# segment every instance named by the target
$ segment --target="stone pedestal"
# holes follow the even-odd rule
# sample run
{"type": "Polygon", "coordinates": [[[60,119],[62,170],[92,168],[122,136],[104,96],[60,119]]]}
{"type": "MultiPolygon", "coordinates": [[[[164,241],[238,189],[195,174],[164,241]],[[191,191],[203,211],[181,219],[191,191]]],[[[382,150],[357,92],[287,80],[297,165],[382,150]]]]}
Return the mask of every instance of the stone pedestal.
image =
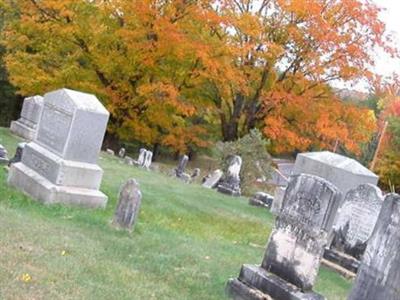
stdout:
{"type": "Polygon", "coordinates": [[[239,300],[271,300],[275,299],[296,300],[324,300],[325,297],[312,291],[306,292],[302,292],[302,290],[294,285],[289,283],[278,276],[256,265],[243,265],[241,269],[239,277],[236,279],[230,279],[226,288],[226,292],[232,299],[239,300]]]}
{"type": "Polygon", "coordinates": [[[9,172],[8,183],[20,189],[34,198],[47,204],[60,203],[93,207],[105,207],[108,197],[98,190],[100,186],[103,173],[102,169],[97,165],[97,161],[106,128],[109,114],[95,96],[65,89],[45,94],[42,117],[39,123],[37,136],[34,141],[25,146],[21,162],[12,164],[9,172]]]}
{"type": "Polygon", "coordinates": [[[323,252],[327,242],[327,231],[334,218],[337,208],[336,204],[340,194],[335,187],[323,179],[315,176],[302,174],[298,176],[292,176],[284,196],[281,214],[278,216],[267,247],[261,266],[254,266],[244,265],[238,278],[228,282],[227,290],[233,299],[267,299],[271,297],[276,300],[301,299],[324,299],[324,297],[313,292],[312,288],[316,280],[323,252]]]}
{"type": "Polygon", "coordinates": [[[10,131],[15,134],[31,142],[35,137],[37,130],[37,125],[39,122],[42,113],[43,107],[43,98],[40,96],[35,96],[33,97],[25,98],[24,101],[20,119],[11,122],[10,131]]]}

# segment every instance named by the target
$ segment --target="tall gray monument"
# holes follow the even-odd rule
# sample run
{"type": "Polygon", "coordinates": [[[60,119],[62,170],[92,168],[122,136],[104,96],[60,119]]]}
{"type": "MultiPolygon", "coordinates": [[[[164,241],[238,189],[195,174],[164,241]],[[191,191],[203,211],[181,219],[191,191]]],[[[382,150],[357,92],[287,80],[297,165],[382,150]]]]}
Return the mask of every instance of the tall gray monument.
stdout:
{"type": "Polygon", "coordinates": [[[10,131],[15,134],[29,141],[34,140],[37,130],[37,126],[42,114],[43,106],[43,97],[39,96],[32,96],[34,97],[25,98],[23,104],[22,110],[21,112],[20,119],[11,122],[10,131]]]}
{"type": "Polygon", "coordinates": [[[371,237],[369,241],[355,281],[349,296],[348,300],[400,300],[400,294],[399,288],[400,276],[400,195],[396,194],[390,194],[385,197],[379,217],[371,237]]]}
{"type": "Polygon", "coordinates": [[[321,152],[316,152],[302,153],[298,154],[292,172],[293,175],[297,175],[302,173],[315,175],[324,178],[336,186],[342,192],[342,199],[350,189],[355,188],[361,184],[368,183],[373,185],[377,185],[379,177],[355,160],[338,154],[327,151],[323,151],[321,152]]]}
{"type": "Polygon", "coordinates": [[[62,203],[80,205],[91,207],[105,207],[108,197],[99,191],[103,173],[102,169],[96,164],[104,136],[109,116],[108,112],[95,96],[88,94],[66,89],[62,89],[45,94],[44,107],[38,127],[38,132],[33,142],[26,145],[23,152],[22,161],[11,165],[8,180],[9,184],[18,188],[35,198],[45,203],[62,203]]]}
{"type": "Polygon", "coordinates": [[[231,279],[227,285],[227,293],[235,299],[268,299],[272,298],[276,300],[299,299],[326,299],[312,291],[318,272],[323,251],[327,241],[328,229],[333,221],[340,193],[332,184],[317,176],[302,174],[297,176],[292,176],[285,194],[281,213],[277,218],[274,229],[271,235],[261,266],[253,265],[243,265],[238,279],[231,279]]]}
{"type": "Polygon", "coordinates": [[[333,228],[333,240],[330,246],[324,253],[324,258],[339,266],[344,268],[351,272],[356,273],[359,265],[359,261],[362,257],[367,246],[368,241],[376,224],[381,208],[383,201],[383,196],[381,190],[376,186],[369,184],[363,184],[349,191],[346,195],[343,202],[338,211],[333,228]]]}

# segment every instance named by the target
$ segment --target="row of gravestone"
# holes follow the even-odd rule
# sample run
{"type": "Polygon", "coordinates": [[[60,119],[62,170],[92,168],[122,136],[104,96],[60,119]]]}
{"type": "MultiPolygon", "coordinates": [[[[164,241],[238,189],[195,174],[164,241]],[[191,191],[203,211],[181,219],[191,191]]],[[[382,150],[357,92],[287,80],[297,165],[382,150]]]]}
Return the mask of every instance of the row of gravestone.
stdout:
{"type": "MultiPolygon", "coordinates": [[[[153,154],[153,152],[142,147],[139,151],[139,155],[137,161],[132,158],[126,155],[126,149],[122,147],[118,152],[118,156],[122,159],[124,159],[125,164],[130,165],[134,165],[143,168],[147,170],[150,170],[152,162],[153,154]]],[[[110,149],[107,149],[106,152],[111,155],[115,155],[114,151],[110,149]]]]}
{"type": "Polygon", "coordinates": [[[326,298],[312,291],[326,247],[329,243],[331,229],[335,221],[334,232],[341,234],[342,239],[333,242],[331,248],[337,247],[347,255],[358,255],[365,250],[349,299],[354,300],[372,300],[381,299],[396,300],[400,299],[397,285],[400,278],[400,254],[398,250],[400,243],[400,196],[396,194],[388,194],[383,201],[379,190],[370,184],[362,185],[346,194],[344,203],[340,208],[340,214],[335,214],[342,196],[337,187],[320,177],[308,174],[293,175],[285,192],[282,207],[275,224],[261,265],[243,265],[238,278],[229,280],[227,284],[227,293],[235,299],[267,299],[271,297],[276,300],[297,299],[324,299],[326,298]]]}
{"type": "MultiPolygon", "coordinates": [[[[43,100],[43,106],[32,142],[25,145],[21,161],[11,165],[7,182],[35,198],[47,203],[60,203],[76,204],[94,207],[105,207],[108,198],[99,191],[103,171],[96,165],[109,114],[95,96],[65,89],[46,94],[43,100]]],[[[231,280],[228,285],[228,291],[241,299],[261,299],[265,293],[277,299],[322,299],[311,290],[314,283],[325,247],[328,243],[338,205],[342,198],[341,194],[334,185],[321,178],[311,175],[294,175],[291,180],[284,194],[280,212],[263,261],[262,266],[243,266],[239,279],[231,280]]],[[[398,195],[389,195],[385,199],[373,233],[367,245],[350,299],[398,299],[396,281],[400,277],[397,250],[400,243],[400,211],[398,195]]],[[[218,189],[223,192],[228,190],[233,194],[237,190],[241,161],[240,157],[233,157],[224,180],[218,184],[218,189]]],[[[331,181],[341,189],[348,183],[352,182],[350,174],[337,171],[340,161],[331,161],[336,169],[331,168],[328,174],[318,166],[317,171],[327,177],[336,175],[331,181]]],[[[128,223],[135,218],[136,205],[131,203],[121,204],[115,213],[128,223]]],[[[343,225],[338,232],[344,236],[351,235],[350,224],[338,222],[343,225]]],[[[27,126],[32,124],[28,113],[24,113],[21,123],[27,126]]],[[[340,245],[340,238],[335,238],[332,246],[340,245]]],[[[357,166],[349,166],[353,173],[357,172],[357,166]]]]}

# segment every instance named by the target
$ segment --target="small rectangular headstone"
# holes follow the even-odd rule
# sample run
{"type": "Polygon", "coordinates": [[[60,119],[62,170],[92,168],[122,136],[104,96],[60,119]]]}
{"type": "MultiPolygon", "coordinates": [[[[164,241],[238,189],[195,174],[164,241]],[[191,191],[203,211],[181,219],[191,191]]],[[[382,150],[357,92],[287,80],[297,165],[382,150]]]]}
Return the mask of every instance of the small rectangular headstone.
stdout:
{"type": "Polygon", "coordinates": [[[130,230],[132,229],[137,220],[137,218],[141,204],[141,200],[142,196],[139,186],[135,179],[130,179],[121,187],[119,195],[119,199],[114,216],[113,224],[118,227],[130,230]]]}
{"type": "Polygon", "coordinates": [[[223,174],[222,170],[218,169],[217,169],[203,179],[203,187],[211,189],[214,188],[216,188],[221,179],[223,175],[223,174]]]}

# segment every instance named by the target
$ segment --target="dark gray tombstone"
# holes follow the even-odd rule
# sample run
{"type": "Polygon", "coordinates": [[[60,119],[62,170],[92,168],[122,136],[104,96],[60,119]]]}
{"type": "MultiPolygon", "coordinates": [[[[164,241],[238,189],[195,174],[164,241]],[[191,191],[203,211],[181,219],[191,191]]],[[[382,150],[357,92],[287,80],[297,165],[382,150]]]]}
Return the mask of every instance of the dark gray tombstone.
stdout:
{"type": "Polygon", "coordinates": [[[249,204],[255,206],[259,206],[263,207],[270,208],[274,199],[273,196],[263,192],[257,192],[250,198],[249,199],[249,204]]]}
{"type": "Polygon", "coordinates": [[[240,183],[240,176],[239,176],[241,168],[242,162],[242,160],[240,156],[235,155],[231,158],[227,172],[226,176],[218,186],[218,190],[219,192],[233,196],[240,196],[241,194],[240,183]]]}
{"type": "Polygon", "coordinates": [[[354,284],[349,296],[348,300],[400,300],[399,284],[400,280],[400,214],[400,195],[396,194],[388,194],[385,198],[376,224],[364,255],[354,284]]]}
{"type": "Polygon", "coordinates": [[[238,279],[229,280],[227,286],[227,293],[235,299],[267,299],[271,297],[276,300],[299,299],[325,299],[324,297],[312,291],[318,272],[324,248],[327,242],[328,231],[333,221],[337,208],[338,200],[341,196],[337,188],[322,178],[311,175],[302,174],[291,178],[284,197],[281,214],[277,217],[274,230],[271,234],[267,248],[261,266],[243,265],[238,279]]]}
{"type": "Polygon", "coordinates": [[[183,175],[185,171],[185,169],[189,159],[187,155],[183,155],[181,158],[177,167],[175,170],[176,177],[181,178],[183,175]]]}
{"type": "MultiPolygon", "coordinates": [[[[362,257],[367,246],[367,243],[375,226],[383,201],[382,191],[376,186],[369,184],[363,184],[355,188],[350,190],[346,195],[338,211],[333,229],[333,240],[329,248],[324,251],[324,258],[333,263],[332,267],[339,266],[346,269],[351,272],[356,273],[362,257]]],[[[335,269],[340,270],[340,268],[335,269]]]]}
{"type": "Polygon", "coordinates": [[[135,179],[130,179],[121,187],[119,195],[119,199],[115,213],[114,217],[113,224],[118,227],[130,230],[132,230],[137,218],[140,208],[142,195],[138,184],[135,179]]]}
{"type": "Polygon", "coordinates": [[[26,144],[25,142],[21,142],[23,143],[19,143],[16,149],[16,152],[13,158],[10,160],[8,165],[10,166],[12,164],[16,163],[21,162],[24,148],[25,148],[26,144]]]}
{"type": "Polygon", "coordinates": [[[0,147],[0,164],[8,164],[9,161],[7,155],[7,151],[1,144],[0,147]]]}

